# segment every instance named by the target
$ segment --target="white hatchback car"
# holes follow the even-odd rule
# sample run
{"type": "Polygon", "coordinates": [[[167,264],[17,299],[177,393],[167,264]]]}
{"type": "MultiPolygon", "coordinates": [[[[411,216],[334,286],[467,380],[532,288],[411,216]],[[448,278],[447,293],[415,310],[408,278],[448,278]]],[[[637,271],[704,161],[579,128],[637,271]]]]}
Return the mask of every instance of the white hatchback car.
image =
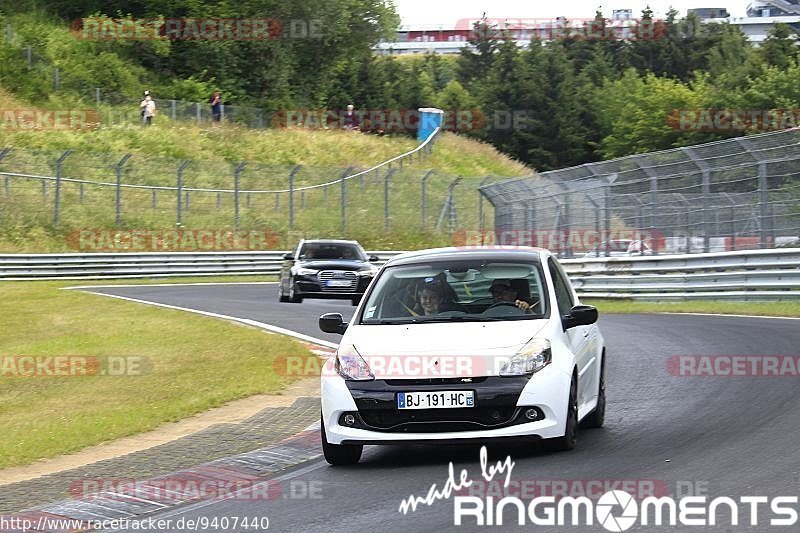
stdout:
{"type": "Polygon", "coordinates": [[[594,307],[581,305],[557,259],[547,250],[532,248],[446,248],[400,254],[386,263],[372,282],[349,324],[344,323],[341,314],[330,313],[319,318],[322,331],[344,334],[329,371],[323,372],[321,383],[321,434],[325,460],[334,465],[358,463],[364,444],[432,443],[462,443],[472,439],[515,438],[546,439],[552,448],[565,450],[574,448],[578,426],[601,427],[605,412],[605,350],[594,307]]]}

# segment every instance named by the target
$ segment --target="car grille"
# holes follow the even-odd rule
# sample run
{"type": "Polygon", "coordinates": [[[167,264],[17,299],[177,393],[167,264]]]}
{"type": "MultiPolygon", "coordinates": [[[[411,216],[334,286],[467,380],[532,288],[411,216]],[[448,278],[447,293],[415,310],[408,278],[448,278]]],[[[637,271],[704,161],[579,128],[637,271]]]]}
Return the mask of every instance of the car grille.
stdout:
{"type": "Polygon", "coordinates": [[[487,429],[505,426],[513,423],[518,413],[518,408],[514,406],[498,406],[496,407],[482,407],[459,409],[441,409],[400,411],[396,410],[359,409],[359,413],[366,424],[379,431],[396,432],[416,432],[420,433],[450,431],[465,431],[487,429]]]}
{"type": "Polygon", "coordinates": [[[324,292],[355,292],[358,285],[358,278],[355,272],[351,271],[343,271],[326,270],[319,272],[317,276],[320,283],[321,290],[324,292]],[[328,286],[327,283],[330,280],[344,280],[348,282],[348,286],[328,286]]]}

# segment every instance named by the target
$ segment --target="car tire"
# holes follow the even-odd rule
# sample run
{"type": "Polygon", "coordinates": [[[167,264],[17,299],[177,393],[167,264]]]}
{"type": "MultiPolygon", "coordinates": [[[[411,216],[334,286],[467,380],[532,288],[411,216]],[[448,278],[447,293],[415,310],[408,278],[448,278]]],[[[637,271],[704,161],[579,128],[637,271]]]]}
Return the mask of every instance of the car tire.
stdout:
{"type": "Polygon", "coordinates": [[[289,300],[288,296],[284,295],[283,288],[283,282],[279,280],[279,288],[278,290],[279,302],[285,303],[289,301],[289,300]]]}
{"type": "Polygon", "coordinates": [[[303,297],[296,294],[295,282],[290,279],[289,284],[290,287],[289,291],[288,300],[290,303],[302,303],[303,297]]]}
{"type": "Polygon", "coordinates": [[[568,404],[567,417],[565,428],[565,434],[561,437],[549,439],[545,441],[547,447],[552,451],[567,451],[575,448],[577,440],[578,421],[577,406],[577,378],[573,377],[570,388],[568,404]]]}
{"type": "Polygon", "coordinates": [[[598,386],[598,395],[597,404],[594,410],[588,415],[584,419],[581,423],[581,428],[599,428],[603,426],[604,422],[606,406],[605,375],[605,353],[603,353],[601,364],[600,376],[598,386]]]}
{"type": "Polygon", "coordinates": [[[326,436],[324,421],[321,420],[321,435],[322,447],[325,460],[332,466],[340,466],[353,465],[358,463],[361,457],[363,450],[363,445],[339,445],[328,443],[326,436]]]}

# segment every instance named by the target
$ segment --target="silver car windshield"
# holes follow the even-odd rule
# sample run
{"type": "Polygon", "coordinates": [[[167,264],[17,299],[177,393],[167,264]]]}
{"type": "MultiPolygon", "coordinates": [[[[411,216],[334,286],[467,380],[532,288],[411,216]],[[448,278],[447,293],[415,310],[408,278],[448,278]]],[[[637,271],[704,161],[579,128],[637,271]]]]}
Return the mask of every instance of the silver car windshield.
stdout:
{"type": "Polygon", "coordinates": [[[360,320],[362,324],[381,324],[427,322],[521,320],[545,318],[549,316],[548,298],[540,268],[537,264],[513,262],[486,262],[462,261],[443,264],[408,265],[386,268],[375,283],[362,310],[360,320]]]}

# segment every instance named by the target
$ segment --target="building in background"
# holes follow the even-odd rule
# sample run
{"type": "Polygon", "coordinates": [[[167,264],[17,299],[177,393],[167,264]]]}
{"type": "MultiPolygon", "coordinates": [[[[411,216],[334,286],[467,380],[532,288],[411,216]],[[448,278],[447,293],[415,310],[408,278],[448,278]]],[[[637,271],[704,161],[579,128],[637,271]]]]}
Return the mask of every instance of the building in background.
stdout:
{"type": "MultiPolygon", "coordinates": [[[[454,25],[403,25],[397,32],[393,41],[382,41],[375,46],[374,51],[379,54],[416,54],[430,52],[442,54],[458,54],[462,48],[471,46],[468,41],[473,34],[472,25],[479,19],[461,19],[454,25]]],[[[731,17],[726,7],[706,7],[689,9],[687,13],[695,14],[705,23],[728,23],[740,27],[751,42],[758,44],[765,40],[775,23],[785,23],[800,33],[800,0],[753,0],[747,5],[747,17],[731,17]]],[[[544,41],[551,40],[563,34],[564,23],[577,26],[579,31],[585,24],[590,23],[591,19],[538,19],[534,16],[525,18],[489,19],[496,27],[496,34],[512,40],[522,47],[527,47],[534,38],[544,41]]],[[[623,39],[631,35],[638,19],[634,18],[632,9],[613,9],[609,24],[618,29],[618,33],[623,39]]]]}

